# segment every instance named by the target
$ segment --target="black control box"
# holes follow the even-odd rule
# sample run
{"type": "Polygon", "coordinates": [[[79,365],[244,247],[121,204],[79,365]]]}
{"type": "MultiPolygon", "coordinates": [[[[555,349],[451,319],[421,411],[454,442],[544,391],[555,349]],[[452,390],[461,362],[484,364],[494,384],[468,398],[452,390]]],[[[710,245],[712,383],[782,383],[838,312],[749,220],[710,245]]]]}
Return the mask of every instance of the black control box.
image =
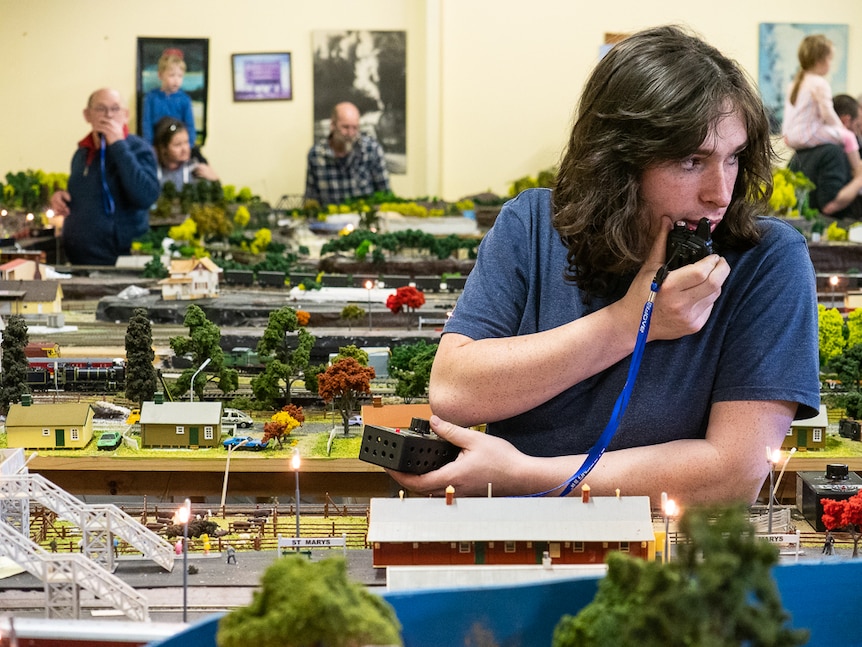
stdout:
{"type": "Polygon", "coordinates": [[[857,494],[862,488],[862,478],[855,472],[849,472],[847,465],[829,464],[825,473],[805,471],[797,472],[796,505],[808,522],[814,527],[817,532],[824,532],[826,528],[822,520],[823,510],[821,499],[825,498],[837,500],[843,500],[848,499],[857,494]]]}
{"type": "Polygon", "coordinates": [[[442,439],[431,431],[429,422],[423,419],[413,418],[409,429],[392,428],[365,424],[359,458],[363,461],[394,470],[416,474],[422,474],[435,470],[457,458],[460,448],[442,439]]]}

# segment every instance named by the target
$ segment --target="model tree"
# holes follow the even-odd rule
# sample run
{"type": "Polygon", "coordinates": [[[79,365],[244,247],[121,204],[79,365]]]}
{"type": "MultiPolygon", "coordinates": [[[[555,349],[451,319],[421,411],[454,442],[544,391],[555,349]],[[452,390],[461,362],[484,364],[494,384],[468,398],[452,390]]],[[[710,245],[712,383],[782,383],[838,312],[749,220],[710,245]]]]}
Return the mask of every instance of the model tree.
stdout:
{"type": "Polygon", "coordinates": [[[129,322],[125,336],[126,368],[125,394],[128,399],[141,404],[145,401],[153,399],[154,394],[158,387],[157,375],[154,365],[155,354],[152,345],[152,327],[145,308],[135,308],[129,322]]]}
{"type": "Polygon", "coordinates": [[[351,647],[359,645],[402,645],[399,623],[393,609],[385,600],[362,585],[349,581],[345,561],[339,558],[331,558],[315,563],[296,556],[288,556],[276,560],[264,573],[260,590],[254,592],[251,604],[237,609],[220,619],[216,639],[217,647],[246,647],[251,644],[257,647],[351,647]]]}
{"type": "Polygon", "coordinates": [[[348,329],[350,330],[353,322],[359,321],[365,317],[367,311],[355,304],[349,304],[343,308],[340,314],[340,318],[348,323],[348,329]]]}
{"type": "Polygon", "coordinates": [[[393,349],[389,364],[390,375],[394,376],[397,381],[395,389],[395,393],[409,403],[412,399],[426,395],[429,381],[431,368],[437,349],[437,344],[430,344],[421,340],[414,344],[397,346],[393,349]]]}
{"type": "Polygon", "coordinates": [[[353,358],[360,364],[363,366],[368,366],[369,357],[368,353],[355,345],[351,344],[346,346],[339,347],[339,352],[332,360],[332,364],[346,358],[353,358]]]}
{"type": "Polygon", "coordinates": [[[837,374],[846,389],[853,391],[858,391],[860,386],[860,380],[862,380],[862,343],[848,348],[842,352],[832,357],[826,364],[827,369],[837,374]]]}
{"type": "Polygon", "coordinates": [[[25,349],[29,342],[28,328],[22,316],[12,315],[7,321],[0,345],[0,351],[2,351],[2,361],[0,365],[2,369],[2,378],[0,378],[0,413],[5,415],[8,411],[11,403],[20,402],[22,394],[30,392],[27,383],[27,371],[29,367],[29,363],[25,353],[25,349]]]}
{"type": "Polygon", "coordinates": [[[371,394],[370,383],[375,376],[374,368],[362,365],[354,357],[345,357],[336,361],[318,376],[318,393],[325,403],[334,402],[335,406],[340,412],[342,418],[344,434],[349,434],[349,418],[352,412],[357,409],[360,394],[371,394]]]}
{"type": "Polygon", "coordinates": [[[291,384],[302,377],[309,363],[310,353],[316,339],[299,322],[296,311],[289,307],[284,307],[270,313],[267,326],[257,346],[258,355],[265,364],[264,372],[252,379],[251,384],[255,397],[263,402],[271,403],[284,394],[287,404],[291,401],[291,384]],[[292,349],[288,342],[288,334],[295,332],[297,340],[296,347],[292,349]]]}
{"type": "Polygon", "coordinates": [[[852,557],[858,557],[858,551],[859,543],[862,538],[862,491],[849,498],[842,500],[836,500],[825,498],[821,499],[823,510],[822,520],[826,528],[831,531],[836,530],[844,530],[850,533],[853,541],[853,548],[852,557]]]}
{"type": "Polygon", "coordinates": [[[853,346],[858,344],[862,344],[862,310],[856,308],[847,315],[846,324],[847,335],[846,342],[846,346],[853,346]]]}
{"type": "Polygon", "coordinates": [[[305,420],[305,416],[301,407],[293,404],[288,404],[283,409],[272,416],[270,421],[264,423],[264,434],[261,441],[265,443],[272,439],[276,440],[280,448],[284,448],[284,441],[291,432],[303,424],[305,420]]]}
{"type": "Polygon", "coordinates": [[[397,314],[403,311],[408,312],[420,308],[425,302],[424,294],[416,288],[412,286],[403,286],[398,288],[394,294],[391,294],[387,297],[386,306],[393,314],[397,314]]]}
{"type": "Polygon", "coordinates": [[[778,549],[757,537],[742,508],[688,511],[681,520],[680,529],[689,541],[679,544],[678,559],[667,564],[628,557],[616,551],[608,559],[608,573],[601,581],[595,599],[575,616],[564,616],[555,629],[552,647],[580,647],[634,645],[646,647],[671,647],[693,645],[717,647],[745,645],[752,647],[781,647],[806,644],[809,632],[785,627],[788,617],[769,569],[778,561],[778,549]]]}
{"type": "Polygon", "coordinates": [[[841,354],[848,342],[844,335],[844,321],[840,313],[835,309],[827,309],[822,304],[818,306],[819,351],[821,367],[834,357],[841,354]]]}
{"type": "Polygon", "coordinates": [[[224,366],[224,355],[220,345],[220,328],[208,320],[200,306],[193,304],[188,307],[183,324],[189,328],[189,337],[173,337],[168,341],[175,355],[191,354],[192,366],[184,371],[177,380],[175,384],[176,395],[181,395],[189,391],[192,376],[206,360],[211,359],[200,379],[196,379],[194,386],[197,398],[202,397],[205,385],[210,376],[214,376],[219,389],[225,394],[237,389],[238,383],[237,371],[224,366]]]}

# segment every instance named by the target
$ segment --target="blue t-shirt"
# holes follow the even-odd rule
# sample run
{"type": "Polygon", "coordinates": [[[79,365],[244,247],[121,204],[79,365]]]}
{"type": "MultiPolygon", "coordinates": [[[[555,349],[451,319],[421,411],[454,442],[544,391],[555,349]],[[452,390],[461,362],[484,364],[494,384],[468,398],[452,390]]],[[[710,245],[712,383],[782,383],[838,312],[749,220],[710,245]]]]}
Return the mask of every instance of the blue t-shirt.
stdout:
{"type": "MultiPolygon", "coordinates": [[[[788,224],[773,218],[758,218],[762,241],[749,250],[724,254],[732,270],[707,322],[700,332],[673,341],[653,341],[647,344],[629,405],[609,449],[657,444],[683,438],[705,438],[711,404],[721,401],[780,400],[800,403],[797,419],[815,416],[819,408],[818,320],[814,271],[804,237],[788,224]]],[[[579,289],[564,279],[567,251],[552,224],[551,192],[543,188],[525,191],[505,205],[480,246],[477,262],[444,330],[476,339],[507,337],[554,329],[608,304],[600,298],[585,306],[579,289]]],[[[525,453],[541,457],[587,453],[608,423],[615,402],[624,385],[630,362],[630,357],[572,387],[531,411],[488,425],[488,432],[505,438],[525,453]]],[[[518,380],[517,374],[505,375],[506,357],[500,357],[501,379],[518,380]]]]}
{"type": "Polygon", "coordinates": [[[160,89],[156,88],[147,93],[144,98],[142,113],[142,137],[151,144],[153,143],[155,125],[164,117],[171,117],[183,122],[188,132],[190,147],[195,148],[196,131],[190,95],[181,90],[169,95],[160,89]]]}

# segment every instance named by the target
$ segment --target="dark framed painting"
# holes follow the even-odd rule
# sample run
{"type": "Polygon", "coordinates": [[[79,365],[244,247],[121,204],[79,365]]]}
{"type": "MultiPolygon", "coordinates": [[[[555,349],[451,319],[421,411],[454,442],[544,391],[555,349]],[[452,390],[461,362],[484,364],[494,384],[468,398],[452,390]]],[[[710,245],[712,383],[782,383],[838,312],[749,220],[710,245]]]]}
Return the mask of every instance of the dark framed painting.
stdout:
{"type": "Polygon", "coordinates": [[[208,59],[209,39],[192,38],[150,37],[138,37],[137,42],[137,83],[136,87],[137,123],[137,132],[142,133],[142,117],[144,96],[153,89],[158,89],[161,85],[158,75],[158,61],[166,49],[176,49],[181,51],[186,68],[181,89],[191,97],[197,135],[196,143],[199,147],[204,144],[207,132],[208,70],[208,59]]]}
{"type": "Polygon", "coordinates": [[[232,62],[233,98],[235,102],[250,101],[292,100],[291,63],[291,55],[288,51],[280,53],[240,53],[232,55],[232,62]]]}
{"type": "Polygon", "coordinates": [[[382,144],[389,172],[394,175],[407,173],[406,76],[407,35],[405,31],[314,31],[312,35],[314,88],[313,110],[314,114],[314,139],[328,137],[332,109],[338,102],[349,101],[355,104],[361,113],[360,130],[374,137],[382,144]]]}

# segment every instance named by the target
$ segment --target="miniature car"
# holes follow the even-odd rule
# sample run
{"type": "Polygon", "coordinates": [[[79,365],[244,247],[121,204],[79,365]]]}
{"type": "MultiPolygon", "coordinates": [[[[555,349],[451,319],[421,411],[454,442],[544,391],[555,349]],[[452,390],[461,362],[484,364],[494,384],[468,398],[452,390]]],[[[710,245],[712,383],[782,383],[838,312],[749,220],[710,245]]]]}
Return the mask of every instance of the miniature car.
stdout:
{"type": "Polygon", "coordinates": [[[264,449],[268,446],[268,442],[263,442],[259,439],[249,436],[234,436],[223,441],[223,448],[228,449],[235,448],[233,449],[243,450],[260,451],[264,449]]]}
{"type": "Polygon", "coordinates": [[[348,425],[351,426],[363,426],[363,420],[361,415],[354,415],[349,418],[348,425]]]}
{"type": "Polygon", "coordinates": [[[97,441],[97,448],[100,450],[113,450],[118,448],[122,442],[122,434],[118,431],[109,431],[101,434],[101,435],[97,441]]]}
{"type": "Polygon", "coordinates": [[[239,428],[251,428],[254,423],[253,419],[244,412],[237,409],[229,408],[225,408],[223,412],[221,420],[223,425],[234,425],[239,428]]]}
{"type": "Polygon", "coordinates": [[[125,424],[130,425],[136,424],[140,422],[140,408],[133,408],[126,419],[125,424]]]}

